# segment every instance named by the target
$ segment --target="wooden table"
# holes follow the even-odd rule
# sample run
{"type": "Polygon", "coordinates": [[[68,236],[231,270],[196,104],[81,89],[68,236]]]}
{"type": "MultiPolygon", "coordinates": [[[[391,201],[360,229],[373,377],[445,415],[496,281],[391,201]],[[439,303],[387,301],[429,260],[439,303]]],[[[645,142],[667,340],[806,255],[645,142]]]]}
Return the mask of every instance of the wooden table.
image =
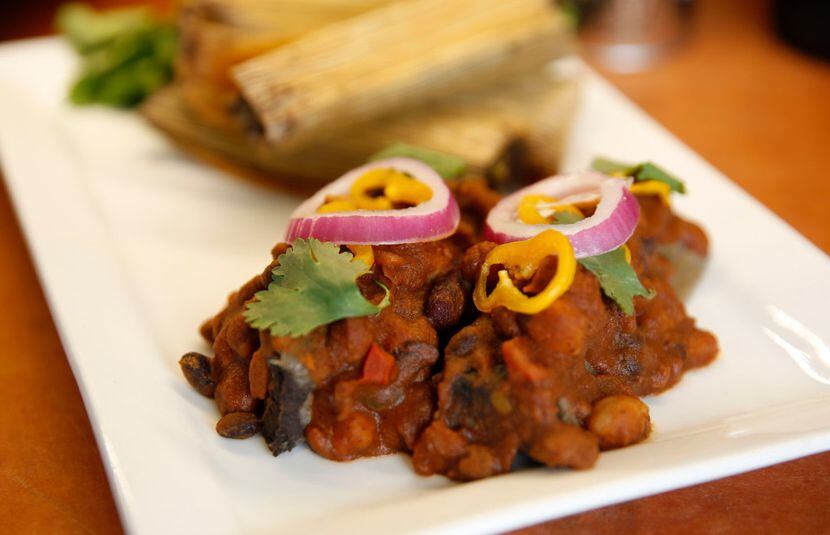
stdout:
{"type": "MultiPolygon", "coordinates": [[[[824,159],[830,156],[830,66],[792,51],[771,36],[765,3],[750,0],[700,1],[695,26],[687,44],[656,68],[634,75],[608,75],[613,82],[684,141],[826,251],[830,251],[830,185],[824,159]]],[[[119,533],[121,527],[82,400],[70,370],[7,195],[0,189],[0,294],[3,306],[0,310],[0,459],[0,533],[119,533]]],[[[524,533],[654,533],[658,526],[670,526],[672,532],[761,533],[827,533],[830,529],[830,452],[718,481],[561,519],[527,529],[524,533]]],[[[2,3],[0,37],[5,38],[49,32],[50,2],[2,3]]],[[[112,0],[96,4],[125,3],[112,0]]]]}

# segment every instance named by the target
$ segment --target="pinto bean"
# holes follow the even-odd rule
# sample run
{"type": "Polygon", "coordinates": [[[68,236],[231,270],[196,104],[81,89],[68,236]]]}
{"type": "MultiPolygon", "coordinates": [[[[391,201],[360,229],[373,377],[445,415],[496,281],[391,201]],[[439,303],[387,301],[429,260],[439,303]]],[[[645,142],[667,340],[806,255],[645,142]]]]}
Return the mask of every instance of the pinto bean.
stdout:
{"type": "Polygon", "coordinates": [[[335,453],[341,457],[346,458],[353,458],[359,456],[365,451],[369,449],[377,439],[377,430],[375,421],[367,414],[360,412],[354,412],[335,424],[332,439],[332,443],[335,453]]]}
{"type": "Polygon", "coordinates": [[[257,418],[254,414],[246,412],[234,412],[225,415],[217,422],[216,429],[218,434],[226,438],[241,439],[249,438],[258,432],[259,426],[259,422],[257,418]]]}
{"type": "Polygon", "coordinates": [[[718,352],[718,344],[717,340],[711,333],[704,331],[694,331],[690,337],[687,344],[685,364],[687,368],[699,367],[707,364],[715,358],[718,352]]]}
{"type": "Polygon", "coordinates": [[[250,361],[248,374],[249,384],[249,389],[253,397],[257,399],[265,399],[267,395],[268,382],[270,378],[267,362],[266,352],[261,351],[256,351],[250,361]]]}
{"type": "Polygon", "coordinates": [[[455,325],[461,320],[465,305],[465,296],[459,281],[454,277],[442,278],[434,284],[427,298],[425,314],[435,329],[440,330],[446,329],[455,325]]]}
{"type": "Polygon", "coordinates": [[[599,438],[600,448],[605,450],[623,447],[639,442],[646,438],[650,432],[651,427],[648,406],[637,397],[625,395],[613,395],[600,400],[594,405],[593,410],[588,422],[588,429],[599,438]]]}
{"type": "Polygon", "coordinates": [[[551,467],[567,467],[579,469],[586,469],[592,467],[595,463],[599,453],[596,437],[577,426],[569,425],[563,425],[559,429],[548,432],[538,439],[534,440],[528,453],[534,459],[551,467]]]}
{"type": "Polygon", "coordinates": [[[483,445],[475,444],[471,444],[467,449],[466,455],[460,459],[457,465],[457,471],[460,479],[465,480],[471,480],[480,479],[491,476],[503,471],[497,458],[489,448],[483,445]]]}
{"type": "Polygon", "coordinates": [[[476,244],[466,250],[461,263],[461,271],[463,278],[472,284],[476,283],[480,269],[486,257],[497,244],[491,242],[485,241],[476,244]]]}
{"type": "Polygon", "coordinates": [[[467,446],[467,440],[459,433],[449,428],[441,420],[436,420],[425,429],[417,439],[414,447],[412,460],[415,471],[421,475],[429,475],[437,473],[444,473],[454,465],[458,458],[462,456],[467,446]]]}
{"type": "Polygon", "coordinates": [[[221,376],[216,385],[214,395],[218,408],[223,415],[235,412],[250,412],[254,411],[255,401],[249,390],[248,369],[248,362],[242,359],[238,359],[225,365],[221,372],[221,376]]]}
{"type": "Polygon", "coordinates": [[[211,365],[211,360],[207,356],[194,352],[190,352],[183,355],[179,361],[180,367],[186,379],[191,386],[201,394],[207,397],[213,397],[216,385],[212,378],[211,365]]]}
{"type": "Polygon", "coordinates": [[[199,328],[199,332],[203,339],[212,344],[215,338],[214,329],[214,322],[212,317],[211,319],[204,321],[199,328]]]}
{"type": "Polygon", "coordinates": [[[240,314],[229,319],[225,324],[223,330],[223,334],[228,344],[236,354],[249,360],[253,353],[259,346],[259,336],[258,331],[249,326],[243,316],[240,314]]]}

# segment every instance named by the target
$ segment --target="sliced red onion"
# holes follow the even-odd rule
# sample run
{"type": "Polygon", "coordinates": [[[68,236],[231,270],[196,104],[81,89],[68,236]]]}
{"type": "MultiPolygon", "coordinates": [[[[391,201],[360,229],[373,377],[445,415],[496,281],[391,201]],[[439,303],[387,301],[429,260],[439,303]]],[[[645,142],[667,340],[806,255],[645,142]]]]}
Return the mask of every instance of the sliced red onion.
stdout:
{"type": "Polygon", "coordinates": [[[352,170],[320,190],[297,208],[291,217],[285,239],[289,242],[297,238],[314,238],[324,241],[342,244],[380,245],[432,241],[442,239],[454,233],[459,223],[460,211],[444,180],[429,166],[417,160],[400,157],[396,157],[370,163],[352,170]],[[377,168],[394,169],[407,174],[431,188],[433,194],[430,199],[413,207],[391,210],[360,210],[330,213],[316,213],[330,196],[348,195],[351,185],[366,172],[377,168]]]}
{"type": "Polygon", "coordinates": [[[622,245],[630,238],[638,223],[640,207],[638,201],[628,190],[629,182],[618,178],[613,178],[597,172],[589,171],[551,177],[518,191],[503,199],[491,210],[487,218],[485,231],[487,239],[501,243],[528,239],[547,229],[555,229],[568,237],[577,258],[583,258],[605,253],[622,245]],[[521,199],[530,194],[548,195],[555,198],[564,204],[600,199],[593,215],[572,224],[525,224],[518,219],[517,212],[521,199]]]}

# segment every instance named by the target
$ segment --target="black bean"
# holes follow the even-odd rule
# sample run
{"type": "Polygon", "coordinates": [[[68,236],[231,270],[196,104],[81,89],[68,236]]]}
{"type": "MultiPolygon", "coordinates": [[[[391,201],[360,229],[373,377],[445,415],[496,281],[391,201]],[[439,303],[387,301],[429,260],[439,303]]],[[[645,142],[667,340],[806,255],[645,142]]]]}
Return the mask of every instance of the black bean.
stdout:
{"type": "Polygon", "coordinates": [[[196,352],[190,352],[181,357],[179,363],[182,371],[186,379],[191,386],[201,394],[207,397],[213,397],[216,385],[212,377],[211,368],[211,360],[206,356],[196,352]]]}
{"type": "Polygon", "coordinates": [[[431,375],[432,366],[438,361],[439,355],[438,349],[433,345],[422,342],[409,341],[404,344],[395,351],[395,355],[399,371],[398,374],[397,382],[402,383],[408,383],[424,381],[431,375]]]}
{"type": "Polygon", "coordinates": [[[465,302],[465,297],[459,281],[454,277],[442,279],[435,283],[429,294],[426,305],[426,316],[435,329],[440,330],[456,325],[461,319],[464,310],[465,302]]]}

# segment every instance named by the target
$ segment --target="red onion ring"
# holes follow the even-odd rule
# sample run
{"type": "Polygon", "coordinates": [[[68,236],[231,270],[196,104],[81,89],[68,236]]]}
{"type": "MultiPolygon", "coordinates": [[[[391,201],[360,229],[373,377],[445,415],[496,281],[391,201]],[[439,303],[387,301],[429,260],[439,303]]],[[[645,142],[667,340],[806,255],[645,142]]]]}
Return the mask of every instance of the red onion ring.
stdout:
{"type": "Polygon", "coordinates": [[[600,173],[588,171],[579,173],[550,177],[520,190],[501,200],[489,213],[486,222],[485,235],[489,240],[501,243],[528,239],[547,229],[555,229],[568,237],[577,259],[598,255],[615,249],[623,244],[631,237],[638,223],[640,207],[638,202],[628,189],[629,181],[610,177],[600,173]],[[598,198],[599,202],[593,215],[572,224],[526,224],[517,219],[517,211],[522,198],[531,194],[536,194],[552,196],[564,204],[598,198]]]}
{"type": "Polygon", "coordinates": [[[377,245],[433,241],[452,235],[457,228],[460,218],[460,211],[444,180],[429,166],[419,161],[401,157],[396,157],[369,163],[350,171],[320,190],[300,205],[291,215],[285,240],[290,242],[298,238],[313,238],[339,244],[377,245]],[[431,187],[433,194],[430,199],[414,207],[392,210],[359,210],[321,214],[316,212],[329,196],[347,195],[352,184],[366,172],[377,168],[398,170],[431,187]]]}

